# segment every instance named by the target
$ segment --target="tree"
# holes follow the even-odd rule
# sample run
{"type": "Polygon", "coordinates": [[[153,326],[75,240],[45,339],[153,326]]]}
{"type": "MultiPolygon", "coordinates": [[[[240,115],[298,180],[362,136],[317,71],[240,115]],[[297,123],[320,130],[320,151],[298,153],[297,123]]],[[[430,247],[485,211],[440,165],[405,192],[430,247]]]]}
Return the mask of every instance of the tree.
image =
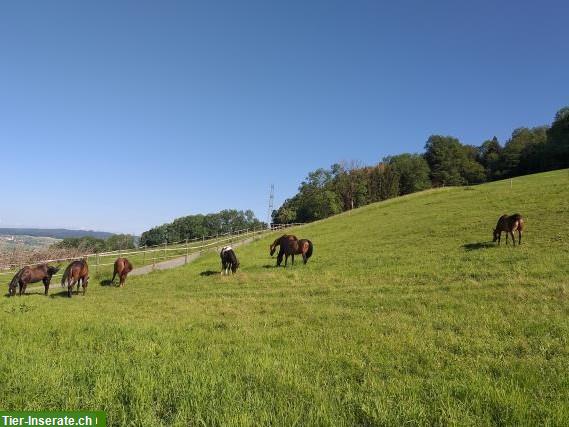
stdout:
{"type": "Polygon", "coordinates": [[[260,228],[266,225],[257,219],[251,210],[244,211],[232,210],[222,210],[221,212],[204,215],[200,214],[181,217],[176,219],[171,223],[162,225],[151,229],[141,234],[140,245],[155,245],[167,242],[172,243],[182,241],[186,239],[192,239],[244,229],[251,228],[260,228]]]}
{"type": "Polygon", "coordinates": [[[502,147],[495,136],[491,140],[487,140],[478,148],[477,159],[478,161],[484,168],[487,180],[498,179],[502,175],[502,171],[500,169],[500,160],[502,151],[502,147]]]}
{"type": "Polygon", "coordinates": [[[431,179],[434,186],[475,184],[485,181],[485,174],[483,166],[477,161],[478,151],[476,147],[468,145],[462,145],[457,138],[447,136],[433,135],[428,140],[425,146],[426,150],[425,157],[431,169],[431,179]]]}
{"type": "Polygon", "coordinates": [[[465,154],[458,139],[448,136],[432,135],[428,140],[425,146],[425,158],[430,167],[431,173],[431,179],[434,186],[458,185],[462,185],[466,184],[466,180],[461,173],[462,166],[464,162],[465,154]]]}
{"type": "Polygon", "coordinates": [[[399,174],[387,163],[379,163],[370,173],[370,180],[369,187],[370,197],[372,201],[379,201],[388,199],[399,195],[399,174]]]}
{"type": "Polygon", "coordinates": [[[297,220],[300,222],[309,222],[329,217],[330,216],[342,212],[340,199],[336,193],[330,190],[322,189],[321,191],[313,190],[302,195],[297,213],[297,220]]]}
{"type": "Polygon", "coordinates": [[[367,178],[365,169],[362,167],[360,162],[354,161],[348,162],[343,160],[341,163],[332,165],[331,169],[333,177],[333,184],[334,190],[341,199],[343,206],[343,210],[349,210],[367,204],[367,178]]]}
{"type": "Polygon", "coordinates": [[[550,129],[547,130],[547,157],[545,161],[547,169],[564,168],[569,167],[569,106],[560,109],[557,113],[550,129]]]}
{"type": "Polygon", "coordinates": [[[134,236],[127,234],[117,234],[112,236],[105,240],[105,249],[109,251],[128,249],[132,249],[135,248],[134,236]]]}
{"type": "Polygon", "coordinates": [[[430,170],[427,162],[423,156],[416,154],[403,153],[405,154],[383,158],[383,162],[388,163],[391,168],[393,168],[393,172],[399,176],[399,194],[404,195],[430,188],[431,184],[429,177],[430,170]]]}
{"type": "Polygon", "coordinates": [[[501,154],[501,168],[503,172],[503,177],[510,177],[530,172],[533,167],[529,166],[529,159],[535,155],[530,154],[536,149],[535,145],[545,143],[547,139],[545,127],[540,127],[528,128],[522,127],[514,130],[511,137],[507,142],[501,154]]]}

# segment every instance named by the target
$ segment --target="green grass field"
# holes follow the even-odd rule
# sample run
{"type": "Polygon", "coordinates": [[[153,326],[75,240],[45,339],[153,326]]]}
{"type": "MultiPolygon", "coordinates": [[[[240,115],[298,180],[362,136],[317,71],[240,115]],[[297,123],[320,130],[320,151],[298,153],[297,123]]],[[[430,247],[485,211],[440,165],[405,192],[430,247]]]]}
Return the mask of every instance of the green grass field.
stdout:
{"type": "Polygon", "coordinates": [[[474,187],[433,190],[383,202],[297,229],[297,236],[311,238],[316,248],[309,264],[277,269],[268,254],[269,237],[236,250],[243,268],[234,277],[219,277],[219,258],[213,253],[181,268],[130,278],[122,289],[91,282],[87,296],[69,299],[55,286],[50,297],[39,295],[0,299],[1,350],[0,355],[0,409],[105,409],[112,425],[485,425],[569,425],[569,170],[562,170],[499,182],[474,187]],[[519,212],[526,218],[525,240],[521,247],[496,246],[488,242],[499,214],[519,212]]]}

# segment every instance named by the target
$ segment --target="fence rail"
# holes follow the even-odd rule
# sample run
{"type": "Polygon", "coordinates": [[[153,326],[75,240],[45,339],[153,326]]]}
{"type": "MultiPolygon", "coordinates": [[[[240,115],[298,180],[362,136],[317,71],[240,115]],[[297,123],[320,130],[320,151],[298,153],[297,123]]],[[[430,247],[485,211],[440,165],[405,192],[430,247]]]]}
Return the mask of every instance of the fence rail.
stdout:
{"type": "MultiPolygon", "coordinates": [[[[51,259],[41,260],[33,263],[25,264],[16,264],[0,265],[0,277],[6,275],[13,275],[22,268],[28,266],[34,266],[49,263],[58,263],[86,258],[92,258],[91,264],[95,269],[96,274],[99,268],[112,265],[114,264],[114,259],[110,262],[101,262],[101,258],[116,257],[142,256],[142,262],[138,265],[153,265],[164,260],[176,258],[186,257],[186,261],[189,254],[211,249],[236,240],[246,239],[297,226],[305,225],[301,223],[293,223],[291,224],[279,224],[273,225],[269,228],[249,228],[221,234],[207,236],[170,243],[166,242],[160,245],[145,246],[128,250],[121,250],[109,251],[101,253],[94,253],[84,254],[73,257],[51,259]],[[167,255],[175,251],[181,252],[177,254],[167,255]]],[[[63,275],[60,273],[53,276],[54,278],[63,275]]]]}

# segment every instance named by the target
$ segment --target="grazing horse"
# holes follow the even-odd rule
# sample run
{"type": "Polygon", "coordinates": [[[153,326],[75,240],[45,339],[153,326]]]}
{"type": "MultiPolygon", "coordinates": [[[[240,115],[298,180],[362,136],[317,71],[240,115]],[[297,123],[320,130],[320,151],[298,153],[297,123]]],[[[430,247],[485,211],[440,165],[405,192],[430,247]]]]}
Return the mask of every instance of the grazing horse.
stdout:
{"type": "Polygon", "coordinates": [[[122,258],[118,257],[114,264],[114,270],[112,279],[110,284],[114,283],[115,278],[118,273],[119,277],[119,285],[117,286],[123,287],[125,283],[128,273],[133,270],[133,265],[126,258],[122,258]]]}
{"type": "MultiPolygon", "coordinates": [[[[300,254],[301,254],[303,259],[303,263],[306,264],[308,260],[312,255],[313,251],[313,245],[311,241],[307,239],[303,239],[297,240],[288,239],[281,243],[280,247],[284,254],[285,258],[285,266],[286,268],[289,256],[292,256],[292,265],[294,265],[294,256],[300,254]]],[[[279,259],[277,259],[277,266],[280,266],[280,262],[282,261],[282,257],[279,259]]]]}
{"type": "Polygon", "coordinates": [[[280,266],[284,255],[285,254],[284,249],[287,246],[293,241],[298,241],[297,237],[293,235],[283,235],[275,240],[270,246],[270,255],[273,256],[276,250],[276,247],[279,246],[279,252],[277,258],[277,266],[280,266]]]}
{"type": "Polygon", "coordinates": [[[503,214],[499,219],[496,227],[493,232],[493,242],[499,241],[498,242],[499,245],[500,243],[502,231],[506,233],[506,244],[508,244],[508,235],[511,235],[514,247],[516,243],[514,235],[514,231],[518,231],[518,244],[521,245],[522,235],[524,224],[524,220],[520,214],[515,214],[510,216],[503,214]]]}
{"type": "Polygon", "coordinates": [[[62,278],[61,285],[63,287],[67,286],[68,290],[68,297],[72,297],[73,286],[77,283],[77,295],[79,292],[79,288],[82,284],[83,291],[83,295],[85,295],[87,286],[88,286],[89,272],[88,265],[86,259],[81,259],[73,262],[69,264],[64,273],[62,278]]]}
{"type": "Polygon", "coordinates": [[[16,293],[16,288],[19,284],[19,295],[25,294],[26,287],[30,283],[36,283],[42,281],[45,289],[44,293],[47,297],[52,276],[59,271],[58,267],[49,266],[46,264],[41,264],[33,267],[27,266],[18,271],[9,284],[9,296],[14,296],[16,293]]]}
{"type": "Polygon", "coordinates": [[[230,270],[235,274],[240,264],[233,249],[229,245],[221,249],[220,255],[222,266],[221,274],[223,275],[224,271],[227,276],[230,270]]]}

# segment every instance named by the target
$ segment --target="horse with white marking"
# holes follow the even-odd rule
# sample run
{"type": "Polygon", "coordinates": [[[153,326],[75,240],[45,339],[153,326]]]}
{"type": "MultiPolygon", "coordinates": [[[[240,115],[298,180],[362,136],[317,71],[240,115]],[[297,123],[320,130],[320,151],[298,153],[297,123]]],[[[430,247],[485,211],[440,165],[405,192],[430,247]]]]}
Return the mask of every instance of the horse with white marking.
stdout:
{"type": "Polygon", "coordinates": [[[221,274],[223,275],[225,270],[225,274],[228,275],[230,270],[235,274],[240,264],[235,253],[231,246],[226,246],[221,249],[220,255],[222,266],[221,274]]]}

